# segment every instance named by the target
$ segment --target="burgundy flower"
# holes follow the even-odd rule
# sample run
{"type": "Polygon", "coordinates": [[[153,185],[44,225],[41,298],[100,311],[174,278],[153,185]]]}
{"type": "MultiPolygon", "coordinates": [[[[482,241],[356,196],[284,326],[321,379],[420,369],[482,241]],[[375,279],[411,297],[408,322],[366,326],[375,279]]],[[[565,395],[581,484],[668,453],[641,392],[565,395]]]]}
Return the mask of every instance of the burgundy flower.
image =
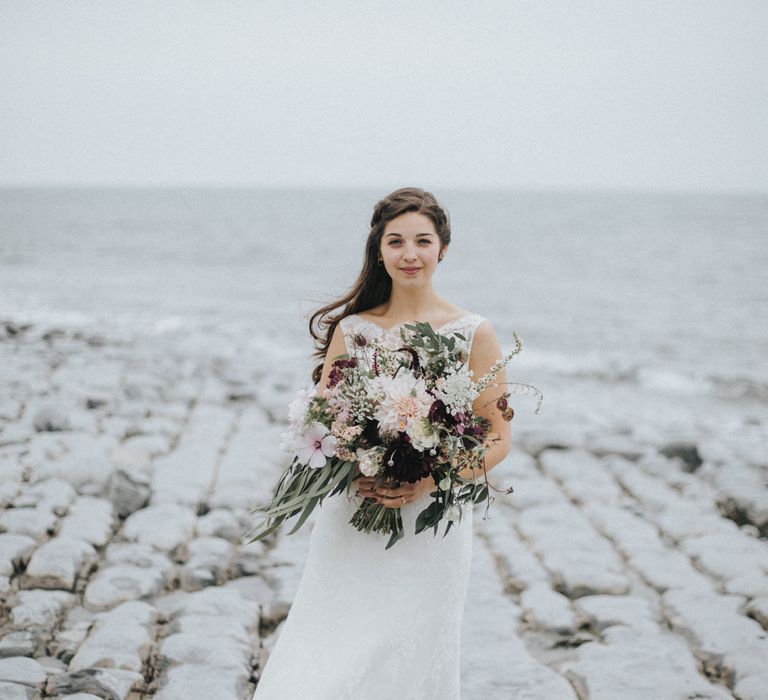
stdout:
{"type": "Polygon", "coordinates": [[[330,372],[327,385],[329,388],[333,388],[337,384],[343,379],[343,370],[347,368],[354,367],[357,365],[357,358],[339,358],[334,360],[331,366],[332,368],[330,372]]]}
{"type": "Polygon", "coordinates": [[[467,425],[463,426],[464,430],[463,429],[462,441],[465,448],[470,449],[475,446],[472,437],[476,440],[481,440],[487,436],[487,429],[484,424],[478,422],[474,422],[467,425]]]}
{"type": "Polygon", "coordinates": [[[448,413],[445,405],[442,400],[436,399],[430,407],[428,414],[429,423],[442,423],[446,425],[449,425],[453,423],[451,416],[448,413]]]}
{"type": "Polygon", "coordinates": [[[333,361],[332,366],[342,369],[354,367],[358,364],[357,358],[338,358],[333,361]]]}
{"type": "Polygon", "coordinates": [[[336,386],[343,378],[343,374],[341,370],[333,366],[329,374],[327,385],[328,388],[332,388],[336,386]]]}
{"type": "Polygon", "coordinates": [[[387,478],[398,481],[414,483],[427,476],[431,473],[432,460],[428,457],[428,453],[422,453],[413,448],[407,435],[403,434],[402,438],[390,444],[384,453],[382,459],[384,467],[384,474],[387,478]],[[392,465],[388,464],[392,460],[392,465]]]}
{"type": "Polygon", "coordinates": [[[367,339],[363,334],[359,333],[354,336],[354,344],[358,347],[365,347],[367,344],[367,339]]]}

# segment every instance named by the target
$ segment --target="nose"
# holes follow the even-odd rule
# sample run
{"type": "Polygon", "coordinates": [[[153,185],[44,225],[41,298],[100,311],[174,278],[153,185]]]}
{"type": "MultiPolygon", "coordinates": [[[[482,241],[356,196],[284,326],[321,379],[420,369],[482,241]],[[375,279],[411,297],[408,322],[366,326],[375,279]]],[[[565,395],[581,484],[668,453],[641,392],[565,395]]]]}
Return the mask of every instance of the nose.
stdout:
{"type": "Polygon", "coordinates": [[[406,244],[403,254],[404,261],[415,261],[417,256],[416,255],[416,248],[410,244],[406,244]]]}

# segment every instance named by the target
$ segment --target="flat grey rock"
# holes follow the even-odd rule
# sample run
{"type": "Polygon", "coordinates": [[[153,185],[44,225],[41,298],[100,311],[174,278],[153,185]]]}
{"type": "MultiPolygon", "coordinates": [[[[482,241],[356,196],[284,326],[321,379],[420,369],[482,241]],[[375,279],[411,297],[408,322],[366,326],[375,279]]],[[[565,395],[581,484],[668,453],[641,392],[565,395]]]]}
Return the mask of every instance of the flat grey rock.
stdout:
{"type": "Polygon", "coordinates": [[[67,430],[72,426],[69,417],[63,407],[52,403],[45,403],[36,408],[32,417],[32,424],[35,430],[40,432],[45,431],[60,431],[67,430]]]}
{"type": "Polygon", "coordinates": [[[38,661],[24,656],[15,657],[0,658],[0,682],[15,683],[41,689],[44,687],[46,676],[46,670],[38,661]]]}
{"type": "Polygon", "coordinates": [[[110,609],[122,602],[143,599],[149,599],[161,591],[165,584],[165,577],[162,571],[130,564],[115,564],[100,570],[92,577],[86,587],[83,600],[88,608],[95,611],[110,609]]]}
{"type": "Polygon", "coordinates": [[[21,493],[14,501],[14,507],[27,508],[36,506],[50,510],[62,515],[77,496],[75,490],[66,479],[55,478],[48,478],[25,485],[21,493]]]}
{"type": "Polygon", "coordinates": [[[70,590],[74,589],[75,583],[79,576],[88,571],[97,560],[97,554],[93,546],[84,540],[63,536],[57,536],[42,545],[32,556],[24,576],[26,587],[70,590]]]}
{"type": "Polygon", "coordinates": [[[197,697],[202,698],[216,698],[216,700],[239,700],[246,697],[245,693],[249,686],[250,673],[247,667],[239,669],[215,669],[205,664],[183,664],[170,668],[164,675],[162,684],[154,695],[154,700],[190,700],[197,697]]]}
{"type": "Polygon", "coordinates": [[[22,563],[26,563],[32,551],[36,545],[35,540],[27,535],[8,533],[2,533],[0,536],[0,575],[11,577],[18,569],[22,563]]]}
{"type": "Polygon", "coordinates": [[[125,521],[122,533],[126,539],[149,545],[165,552],[170,552],[184,544],[191,538],[194,532],[196,521],[196,514],[188,508],[178,504],[169,503],[152,504],[147,507],[133,513],[125,521]]]}
{"type": "Polygon", "coordinates": [[[657,616],[646,599],[631,595],[621,596],[599,595],[581,597],[575,601],[575,605],[581,614],[586,617],[599,632],[612,625],[625,625],[639,631],[652,631],[660,629],[660,622],[657,616]]]}
{"type": "Polygon", "coordinates": [[[74,693],[89,693],[101,698],[108,698],[112,700],[128,700],[131,690],[138,690],[143,686],[144,680],[141,674],[131,671],[120,669],[90,668],[50,676],[45,688],[46,692],[52,695],[64,695],[74,693]]]}
{"type": "Polygon", "coordinates": [[[115,470],[110,479],[108,492],[115,511],[120,517],[126,517],[132,513],[146,506],[149,500],[150,492],[150,478],[148,474],[133,468],[121,467],[115,470]]]}
{"type": "Polygon", "coordinates": [[[29,686],[12,683],[0,682],[0,697],[3,700],[40,700],[42,696],[39,690],[29,686]]]}
{"type": "Polygon", "coordinates": [[[133,601],[123,603],[98,617],[86,639],[70,662],[69,670],[74,671],[92,667],[118,668],[134,671],[140,673],[153,642],[151,628],[157,618],[157,611],[150,605],[144,602],[133,601]]]}
{"type": "Polygon", "coordinates": [[[188,559],[181,572],[182,587],[187,590],[198,590],[206,586],[223,583],[232,573],[236,559],[237,550],[233,544],[224,539],[217,537],[199,537],[190,541],[187,548],[188,554],[188,559]]]}
{"type": "Polygon", "coordinates": [[[563,669],[565,674],[578,690],[580,697],[587,697],[591,700],[648,700],[652,698],[700,698],[704,700],[731,700],[732,696],[721,688],[708,682],[699,673],[694,659],[683,640],[675,635],[643,632],[621,625],[616,625],[605,630],[604,641],[584,644],[577,648],[578,661],[565,664],[563,669]]]}
{"type": "Polygon", "coordinates": [[[22,507],[8,509],[0,514],[0,532],[6,532],[23,535],[39,540],[49,533],[53,533],[58,518],[52,511],[45,507],[22,507]]]}
{"type": "Polygon", "coordinates": [[[15,595],[9,606],[11,608],[9,617],[13,626],[18,629],[39,628],[48,629],[52,628],[75,598],[74,594],[65,591],[53,590],[20,590],[15,595]]]}
{"type": "Polygon", "coordinates": [[[559,633],[575,632],[578,626],[578,620],[569,599],[561,594],[552,590],[550,586],[542,581],[525,589],[520,595],[520,604],[524,611],[524,621],[529,626],[559,633]]]}
{"type": "Polygon", "coordinates": [[[70,506],[68,514],[61,520],[58,532],[59,536],[83,539],[96,547],[102,547],[108,543],[111,537],[114,523],[114,518],[112,504],[109,500],[90,496],[80,496],[70,506]]]}
{"type": "Polygon", "coordinates": [[[38,646],[40,636],[39,631],[31,630],[19,630],[6,633],[0,640],[0,657],[23,656],[33,656],[38,646]]]}

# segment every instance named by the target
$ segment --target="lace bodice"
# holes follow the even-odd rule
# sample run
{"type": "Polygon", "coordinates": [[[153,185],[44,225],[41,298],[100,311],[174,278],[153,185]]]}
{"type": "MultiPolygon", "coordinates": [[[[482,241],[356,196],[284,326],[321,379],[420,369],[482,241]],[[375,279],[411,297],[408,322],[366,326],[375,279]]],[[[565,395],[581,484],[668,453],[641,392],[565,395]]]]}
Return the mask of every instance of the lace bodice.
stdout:
{"type": "MultiPolygon", "coordinates": [[[[355,335],[362,334],[369,340],[377,337],[389,346],[400,343],[400,333],[401,327],[410,322],[406,321],[396,324],[388,328],[383,327],[376,323],[366,319],[357,314],[352,314],[341,319],[340,323],[344,336],[346,349],[349,354],[353,354],[353,339],[355,335]]],[[[485,318],[475,313],[470,313],[448,322],[433,330],[438,333],[447,334],[458,332],[465,336],[466,340],[457,339],[458,343],[463,343],[468,355],[470,354],[475,330],[485,318]]]]}

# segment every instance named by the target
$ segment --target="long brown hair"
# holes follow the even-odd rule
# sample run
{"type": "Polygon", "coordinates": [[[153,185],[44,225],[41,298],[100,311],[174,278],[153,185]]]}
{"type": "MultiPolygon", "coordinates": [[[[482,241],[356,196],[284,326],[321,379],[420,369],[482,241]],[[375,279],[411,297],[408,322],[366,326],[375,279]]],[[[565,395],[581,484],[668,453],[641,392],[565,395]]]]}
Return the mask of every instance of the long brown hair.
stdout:
{"type": "Polygon", "coordinates": [[[314,356],[321,357],[321,362],[312,371],[312,379],[315,384],[319,383],[325,358],[335,329],[342,318],[374,307],[385,302],[391,297],[392,279],[378,259],[381,240],[387,223],[393,219],[407,212],[415,212],[431,218],[441,243],[441,250],[450,243],[451,236],[450,219],[447,211],[439,205],[433,194],[417,187],[407,187],[396,190],[376,203],[370,223],[371,227],[366,243],[363,267],[354,284],[348,293],[315,311],[309,321],[309,331],[315,342],[314,356]],[[341,307],[340,312],[332,313],[341,307]]]}

